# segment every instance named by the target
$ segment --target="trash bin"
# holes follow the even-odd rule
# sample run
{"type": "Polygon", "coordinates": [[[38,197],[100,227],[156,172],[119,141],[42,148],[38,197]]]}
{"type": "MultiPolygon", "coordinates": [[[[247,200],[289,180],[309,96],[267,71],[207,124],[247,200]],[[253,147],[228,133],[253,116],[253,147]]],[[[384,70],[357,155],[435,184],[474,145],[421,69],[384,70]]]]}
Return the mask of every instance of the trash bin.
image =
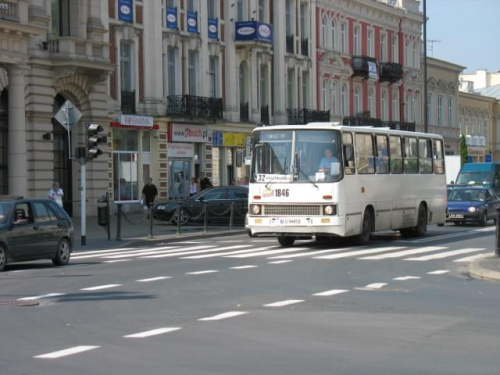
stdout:
{"type": "Polygon", "coordinates": [[[108,207],[106,206],[98,206],[98,224],[101,226],[108,226],[109,222],[109,214],[108,207]]]}

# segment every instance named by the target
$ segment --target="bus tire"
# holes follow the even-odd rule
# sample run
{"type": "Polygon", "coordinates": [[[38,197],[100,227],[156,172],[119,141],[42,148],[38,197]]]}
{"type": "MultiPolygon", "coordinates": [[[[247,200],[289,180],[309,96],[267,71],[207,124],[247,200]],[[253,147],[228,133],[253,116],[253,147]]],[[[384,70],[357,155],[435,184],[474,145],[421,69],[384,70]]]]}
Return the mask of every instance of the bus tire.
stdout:
{"type": "Polygon", "coordinates": [[[293,246],[294,242],[295,242],[295,238],[290,236],[278,236],[278,239],[277,237],[279,244],[283,247],[289,247],[293,246]]]}
{"type": "Polygon", "coordinates": [[[415,236],[420,237],[424,236],[427,230],[427,210],[426,208],[422,203],[419,208],[417,223],[417,225],[415,228],[415,236]]]}
{"type": "Polygon", "coordinates": [[[361,233],[355,236],[354,239],[355,244],[360,245],[360,246],[367,245],[370,241],[371,237],[372,225],[372,216],[370,211],[366,209],[363,218],[361,230],[361,233]]]}

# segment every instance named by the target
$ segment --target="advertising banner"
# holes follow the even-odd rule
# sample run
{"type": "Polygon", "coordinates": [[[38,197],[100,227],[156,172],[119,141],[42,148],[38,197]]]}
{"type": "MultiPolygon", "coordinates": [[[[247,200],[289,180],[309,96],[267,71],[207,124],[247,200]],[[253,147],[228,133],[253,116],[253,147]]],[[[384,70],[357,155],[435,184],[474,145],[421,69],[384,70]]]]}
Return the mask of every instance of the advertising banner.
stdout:
{"type": "Polygon", "coordinates": [[[197,12],[188,12],[187,15],[187,31],[191,33],[197,33],[198,31],[198,17],[197,12]]]}
{"type": "Polygon", "coordinates": [[[214,19],[208,19],[208,34],[209,38],[216,39],[218,39],[218,19],[216,18],[214,19]]]}
{"type": "Polygon", "coordinates": [[[167,8],[166,11],[167,15],[166,20],[167,22],[166,27],[170,29],[177,29],[178,27],[177,8],[167,8]]]}
{"type": "Polygon", "coordinates": [[[133,0],[119,0],[118,3],[118,19],[122,21],[129,22],[133,22],[133,6],[134,8],[133,0]]]}
{"type": "Polygon", "coordinates": [[[273,36],[272,33],[272,25],[267,24],[256,21],[245,21],[243,22],[236,22],[236,34],[235,39],[243,41],[248,40],[255,40],[272,43],[273,36]]]}

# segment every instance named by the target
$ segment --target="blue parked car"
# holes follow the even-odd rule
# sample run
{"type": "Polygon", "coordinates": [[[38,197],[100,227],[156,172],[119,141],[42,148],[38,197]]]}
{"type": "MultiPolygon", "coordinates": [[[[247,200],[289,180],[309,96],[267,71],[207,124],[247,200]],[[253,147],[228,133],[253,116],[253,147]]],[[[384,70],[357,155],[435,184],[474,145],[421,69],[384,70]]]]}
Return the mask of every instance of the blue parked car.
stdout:
{"type": "Polygon", "coordinates": [[[446,221],[458,225],[470,222],[477,223],[482,226],[486,226],[489,220],[496,222],[496,208],[500,203],[500,199],[491,188],[475,187],[468,187],[456,186],[447,189],[448,200],[446,221]]]}

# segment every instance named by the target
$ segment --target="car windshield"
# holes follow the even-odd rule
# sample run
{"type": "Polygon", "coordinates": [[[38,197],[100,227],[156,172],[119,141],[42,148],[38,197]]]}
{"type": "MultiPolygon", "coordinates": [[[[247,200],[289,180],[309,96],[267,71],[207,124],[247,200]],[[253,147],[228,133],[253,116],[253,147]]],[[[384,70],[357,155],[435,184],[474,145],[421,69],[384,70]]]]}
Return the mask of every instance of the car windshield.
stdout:
{"type": "Polygon", "coordinates": [[[448,192],[448,200],[453,201],[485,201],[485,191],[480,189],[449,189],[448,192]]]}
{"type": "Polygon", "coordinates": [[[0,202],[0,224],[2,224],[6,222],[10,214],[10,211],[12,207],[12,205],[8,203],[4,203],[0,202]]]}

